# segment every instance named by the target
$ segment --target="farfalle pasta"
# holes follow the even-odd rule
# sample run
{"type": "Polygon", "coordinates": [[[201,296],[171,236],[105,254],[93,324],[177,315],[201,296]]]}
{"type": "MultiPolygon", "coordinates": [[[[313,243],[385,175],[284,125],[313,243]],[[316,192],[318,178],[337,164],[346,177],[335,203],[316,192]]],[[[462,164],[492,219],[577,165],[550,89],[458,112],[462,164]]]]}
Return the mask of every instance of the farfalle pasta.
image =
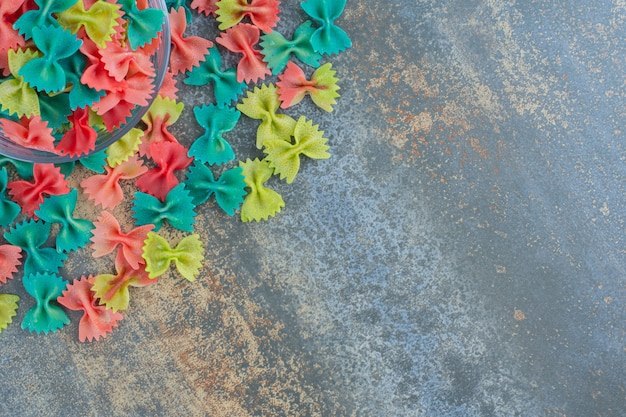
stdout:
{"type": "Polygon", "coordinates": [[[107,308],[106,306],[99,305],[92,289],[95,280],[93,276],[83,276],[78,279],[73,280],[62,292],[61,296],[57,298],[57,302],[68,309],[83,312],[78,327],[78,339],[82,342],[98,340],[107,336],[123,317],[120,313],[107,308]]]}
{"type": "MultiPolygon", "coordinates": [[[[62,328],[70,321],[64,309],[83,312],[77,325],[79,342],[101,340],[122,322],[120,311],[129,308],[132,289],[149,285],[168,272],[192,282],[200,277],[205,264],[203,238],[195,229],[198,210],[221,210],[229,217],[239,212],[241,222],[266,220],[280,212],[286,201],[273,189],[272,181],[294,182],[305,160],[330,158],[328,139],[319,127],[292,107],[308,95],[318,107],[330,112],[339,97],[336,72],[325,58],[350,45],[350,39],[335,23],[346,1],[306,0],[300,5],[311,19],[302,21],[289,40],[276,30],[280,8],[279,0],[166,0],[168,13],[149,7],[149,0],[9,0],[0,2],[0,72],[0,130],[15,143],[81,159],[59,165],[27,163],[0,156],[0,223],[6,243],[0,244],[0,284],[20,275],[26,291],[34,298],[34,306],[25,314],[22,328],[44,334],[62,328]],[[91,256],[112,264],[110,270],[65,281],[61,277],[68,254],[90,244],[91,256]],[[95,136],[99,131],[115,129],[124,122],[134,107],[150,100],[152,104],[138,124],[105,150],[93,154],[95,136]],[[157,49],[166,18],[171,28],[170,64],[159,92],[152,90],[156,72],[151,57],[157,49]],[[198,15],[213,16],[222,31],[214,40],[192,35],[188,27],[198,15]],[[178,140],[172,128],[191,110],[201,132],[189,143],[178,140]],[[213,98],[188,108],[178,97],[180,81],[190,88],[207,87],[213,98]],[[236,146],[248,139],[265,155],[263,159],[240,159],[236,146]],[[243,117],[260,121],[254,138],[241,138],[236,131],[243,117]],[[79,204],[90,204],[99,216],[92,220],[75,216],[79,204]],[[122,187],[133,189],[131,202],[119,208],[126,197],[122,187]],[[168,231],[182,237],[176,242],[167,241],[168,231]],[[88,171],[76,189],[74,175],[84,174],[88,171]],[[272,76],[278,81],[263,81],[272,76]]],[[[17,308],[18,296],[0,293],[0,331],[10,324],[17,308]]]]}

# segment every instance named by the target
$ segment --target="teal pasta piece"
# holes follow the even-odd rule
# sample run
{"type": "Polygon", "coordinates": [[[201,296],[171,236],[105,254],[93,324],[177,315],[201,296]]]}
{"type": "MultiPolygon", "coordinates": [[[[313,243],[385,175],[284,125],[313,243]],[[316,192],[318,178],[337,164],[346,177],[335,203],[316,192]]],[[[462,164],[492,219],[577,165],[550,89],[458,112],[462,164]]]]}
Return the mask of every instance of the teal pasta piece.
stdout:
{"type": "Polygon", "coordinates": [[[276,85],[270,84],[265,84],[260,87],[255,87],[252,92],[248,92],[247,97],[243,99],[241,103],[237,105],[237,109],[247,116],[253,119],[260,119],[261,123],[258,128],[257,132],[256,143],[257,148],[261,149],[265,140],[277,139],[289,140],[296,124],[296,120],[285,114],[281,114],[277,113],[280,106],[276,85]]]}
{"type": "Polygon", "coordinates": [[[39,101],[41,116],[42,119],[47,122],[48,127],[58,132],[68,125],[68,117],[71,115],[72,111],[70,107],[69,93],[62,93],[60,94],[51,95],[41,94],[39,97],[39,101]]]}
{"type": "Polygon", "coordinates": [[[171,226],[177,229],[188,232],[193,231],[193,225],[195,221],[196,212],[192,197],[184,187],[184,183],[180,183],[169,192],[166,197],[164,202],[149,194],[137,191],[134,195],[133,216],[136,220],[137,225],[145,225],[152,224],[155,226],[154,230],[159,231],[165,220],[171,226]]]}
{"type": "Polygon", "coordinates": [[[46,26],[59,27],[59,25],[53,14],[65,11],[74,4],[77,0],[35,0],[35,4],[39,7],[38,8],[27,11],[19,17],[13,26],[27,41],[32,38],[34,29],[46,26]]]}
{"type": "Polygon", "coordinates": [[[20,177],[24,179],[32,179],[33,175],[33,170],[34,164],[29,162],[17,160],[12,158],[0,155],[0,167],[3,167],[8,164],[12,165],[20,177]]]}
{"type": "Polygon", "coordinates": [[[28,310],[23,319],[21,327],[31,332],[46,333],[53,332],[70,323],[69,318],[62,308],[56,303],[57,298],[61,296],[63,291],[66,287],[66,283],[57,275],[49,272],[41,273],[38,272],[25,275],[22,280],[23,285],[26,291],[34,298],[36,303],[32,308],[28,310]]]}
{"type": "Polygon", "coordinates": [[[200,63],[199,66],[195,67],[189,72],[183,82],[188,85],[199,86],[203,86],[211,83],[213,86],[213,90],[216,102],[218,106],[225,106],[236,100],[242,94],[246,87],[246,83],[237,81],[236,68],[233,67],[222,71],[222,59],[218,48],[214,45],[205,57],[205,61],[200,63]]]}
{"type": "Polygon", "coordinates": [[[66,88],[67,82],[67,78],[64,69],[59,62],[60,60],[71,57],[82,45],[82,41],[78,39],[70,32],[59,27],[36,27],[32,29],[32,36],[35,44],[43,56],[35,58],[26,62],[18,72],[31,86],[40,91],[48,93],[56,93],[66,88]]]}
{"type": "Polygon", "coordinates": [[[117,3],[121,5],[124,12],[123,18],[128,22],[127,31],[128,41],[131,49],[135,50],[144,46],[157,38],[165,19],[165,14],[161,10],[153,8],[137,9],[136,0],[118,0],[117,3]]]}
{"type": "Polygon", "coordinates": [[[70,57],[62,61],[61,64],[64,68],[67,79],[67,83],[71,86],[68,96],[70,110],[74,111],[78,108],[82,108],[90,106],[99,101],[102,97],[106,95],[106,91],[92,88],[81,82],[80,78],[86,67],[87,63],[87,59],[82,53],[75,53],[70,57]]]}
{"type": "Polygon", "coordinates": [[[74,188],[69,193],[61,195],[47,197],[35,213],[37,216],[46,222],[60,224],[60,228],[56,237],[56,249],[60,252],[67,252],[79,249],[88,243],[92,235],[92,230],[95,226],[92,222],[86,219],[74,218],[73,213],[76,207],[78,196],[78,190],[74,188]]]}
{"type": "Polygon", "coordinates": [[[6,227],[10,225],[16,218],[19,214],[21,210],[20,206],[16,203],[7,197],[6,192],[8,181],[8,174],[6,168],[3,167],[0,171],[0,227],[6,227]]]}
{"type": "Polygon", "coordinates": [[[0,333],[11,323],[13,318],[16,314],[18,306],[19,296],[12,294],[0,294],[0,333]]]}
{"type": "Polygon", "coordinates": [[[260,45],[262,49],[263,59],[271,70],[273,75],[277,75],[284,69],[292,54],[305,64],[317,68],[320,64],[321,54],[315,51],[311,43],[311,37],[316,30],[313,26],[312,21],[308,20],[295,30],[292,40],[288,40],[282,35],[276,31],[262,35],[260,45]]]}
{"type": "Polygon", "coordinates": [[[53,248],[47,247],[42,247],[48,239],[51,229],[51,225],[45,222],[29,219],[18,224],[7,230],[4,234],[5,239],[12,245],[20,247],[25,255],[24,266],[24,275],[34,274],[39,271],[57,272],[63,264],[67,257],[66,253],[58,252],[53,248]]]}
{"type": "Polygon", "coordinates": [[[246,184],[250,190],[246,196],[241,207],[241,218],[243,222],[266,220],[280,211],[285,204],[281,195],[275,191],[266,187],[265,183],[270,179],[273,174],[273,170],[267,161],[257,159],[251,160],[249,159],[244,162],[240,162],[240,166],[243,170],[246,184]]]}
{"type": "Polygon", "coordinates": [[[316,51],[322,54],[336,54],[352,46],[352,42],[346,32],[334,23],[342,14],[347,0],[306,0],[300,4],[303,10],[321,26],[311,35],[311,44],[316,51]]]}
{"type": "Polygon", "coordinates": [[[240,117],[240,112],[232,108],[218,107],[214,105],[204,105],[194,108],[194,112],[195,118],[199,125],[205,129],[205,133],[194,141],[188,152],[189,155],[200,161],[211,165],[216,164],[222,164],[231,161],[236,157],[230,144],[223,138],[222,134],[235,128],[240,117]]]}
{"type": "Polygon", "coordinates": [[[106,150],[103,151],[92,153],[87,156],[84,156],[79,159],[78,160],[81,165],[86,168],[93,172],[101,174],[105,172],[105,168],[106,162],[107,157],[106,150]]]}
{"type": "Polygon", "coordinates": [[[274,169],[274,173],[279,175],[281,179],[285,179],[288,184],[292,183],[298,173],[300,166],[300,155],[304,155],[313,159],[327,159],[331,157],[327,151],[330,147],[326,145],[327,139],[323,137],[324,132],[319,130],[317,125],[313,125],[312,121],[307,121],[305,117],[301,116],[298,121],[294,130],[293,138],[293,142],[289,142],[281,140],[269,140],[264,143],[264,151],[267,155],[270,167],[274,169]]]}
{"type": "Polygon", "coordinates": [[[229,216],[233,216],[244,200],[246,193],[246,187],[245,178],[243,174],[243,168],[237,167],[227,170],[216,180],[210,168],[203,164],[194,164],[189,170],[185,184],[185,188],[189,191],[193,199],[194,204],[198,205],[204,203],[214,194],[216,201],[220,208],[226,212],[229,216]]]}

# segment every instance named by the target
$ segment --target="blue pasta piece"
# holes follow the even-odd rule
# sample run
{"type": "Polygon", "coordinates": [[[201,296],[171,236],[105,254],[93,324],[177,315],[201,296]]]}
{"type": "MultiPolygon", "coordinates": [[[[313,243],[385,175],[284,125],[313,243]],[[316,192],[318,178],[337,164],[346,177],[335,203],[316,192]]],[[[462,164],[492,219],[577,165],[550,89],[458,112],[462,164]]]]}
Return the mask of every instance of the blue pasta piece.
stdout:
{"type": "Polygon", "coordinates": [[[67,79],[65,71],[58,61],[69,57],[78,51],[83,42],[69,31],[59,27],[46,26],[46,27],[36,27],[32,29],[32,35],[35,44],[43,56],[32,59],[25,63],[18,72],[21,77],[33,87],[38,90],[48,93],[54,93],[65,89],[67,84],[67,79]]]}
{"type": "Polygon", "coordinates": [[[19,214],[21,210],[20,206],[16,203],[8,198],[6,194],[6,189],[8,182],[8,174],[6,168],[3,167],[0,171],[0,227],[6,227],[10,225],[16,218],[19,214]]]}
{"type": "Polygon", "coordinates": [[[342,29],[335,25],[334,21],[340,17],[343,12],[347,0],[307,0],[301,3],[302,9],[312,18],[321,25],[311,36],[311,43],[316,51],[322,54],[333,54],[338,53],[352,46],[352,42],[346,32],[342,29]]]}
{"type": "Polygon", "coordinates": [[[166,17],[163,11],[154,8],[138,9],[136,4],[136,0],[117,0],[118,4],[121,4],[124,14],[123,18],[127,20],[128,24],[127,29],[127,36],[131,49],[135,50],[146,45],[158,36],[166,17]]]}
{"type": "Polygon", "coordinates": [[[218,106],[224,106],[229,105],[232,101],[237,100],[238,96],[241,95],[247,86],[245,82],[241,82],[237,81],[236,68],[230,68],[224,71],[221,70],[222,60],[218,48],[214,46],[205,57],[205,61],[201,62],[199,66],[193,68],[192,71],[187,73],[187,77],[183,80],[186,85],[203,86],[211,82],[213,85],[214,95],[218,106]]]}
{"type": "Polygon", "coordinates": [[[53,14],[65,11],[66,10],[76,3],[76,0],[35,0],[35,2],[39,8],[27,11],[17,19],[13,26],[26,40],[33,38],[33,29],[46,26],[59,27],[59,25],[53,14]]]}
{"type": "Polygon", "coordinates": [[[316,31],[310,20],[307,20],[295,30],[292,41],[288,40],[282,35],[276,31],[264,34],[261,38],[262,53],[264,56],[263,61],[266,62],[274,75],[278,74],[284,69],[292,54],[305,64],[316,68],[320,66],[321,54],[315,51],[311,43],[311,37],[316,31]]]}
{"type": "Polygon", "coordinates": [[[137,191],[134,195],[133,216],[136,220],[137,225],[143,225],[152,224],[155,226],[154,231],[158,231],[166,220],[170,226],[186,232],[192,232],[196,214],[192,197],[184,187],[184,183],[180,183],[169,192],[163,202],[157,198],[149,194],[137,191]]]}
{"type": "Polygon", "coordinates": [[[185,188],[189,190],[195,204],[198,205],[206,202],[214,194],[217,203],[229,216],[233,216],[236,210],[240,207],[244,200],[246,193],[246,185],[242,167],[237,167],[227,170],[216,180],[210,168],[203,164],[194,164],[189,170],[185,184],[185,188]]]}
{"type": "Polygon", "coordinates": [[[58,252],[53,248],[47,247],[42,247],[46,242],[50,234],[51,228],[51,224],[41,221],[37,221],[29,219],[14,226],[5,232],[4,236],[7,241],[13,245],[19,246],[26,255],[24,262],[24,276],[40,271],[57,272],[62,266],[67,257],[66,253],[58,252]]]}
{"type": "Polygon", "coordinates": [[[62,278],[55,274],[51,273],[41,273],[37,273],[25,275],[22,280],[23,285],[26,291],[34,298],[36,303],[32,308],[28,310],[23,319],[21,327],[32,332],[45,333],[53,332],[61,328],[70,322],[69,318],[60,306],[56,304],[56,299],[62,295],[66,285],[62,278]]]}
{"type": "Polygon", "coordinates": [[[38,217],[47,222],[52,223],[59,223],[61,227],[56,237],[56,247],[58,252],[67,252],[79,249],[88,243],[92,235],[92,230],[95,226],[91,221],[84,219],[74,218],[73,213],[75,209],[78,197],[78,191],[74,188],[69,193],[61,195],[54,195],[47,197],[35,213],[38,217]]]}
{"type": "Polygon", "coordinates": [[[197,123],[205,129],[205,133],[194,141],[187,154],[200,161],[211,164],[223,164],[227,162],[232,161],[235,157],[234,151],[230,145],[221,135],[235,128],[237,124],[241,114],[238,110],[232,108],[218,107],[214,105],[205,105],[194,108],[194,113],[197,123]]]}

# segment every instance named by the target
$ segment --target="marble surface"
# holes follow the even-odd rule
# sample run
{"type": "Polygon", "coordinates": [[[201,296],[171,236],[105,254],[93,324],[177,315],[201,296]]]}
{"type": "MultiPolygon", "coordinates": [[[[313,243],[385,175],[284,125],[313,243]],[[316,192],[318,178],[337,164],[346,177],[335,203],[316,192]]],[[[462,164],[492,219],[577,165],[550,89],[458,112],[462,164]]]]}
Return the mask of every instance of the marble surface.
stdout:
{"type": "MultiPolygon", "coordinates": [[[[0,335],[0,416],[622,416],[626,414],[626,160],[624,123],[626,119],[626,3],[622,0],[547,2],[502,0],[396,1],[349,1],[338,24],[350,34],[354,48],[330,59],[340,79],[341,97],[330,115],[306,102],[288,113],[312,118],[329,137],[331,160],[305,162],[293,184],[271,182],[287,203],[281,213],[265,223],[242,223],[207,203],[199,212],[196,229],[205,244],[207,257],[202,273],[193,284],[170,272],[150,287],[131,289],[131,306],[117,330],[101,342],[82,344],[77,341],[77,314],[67,328],[49,335],[30,334],[18,326],[30,302],[17,279],[0,287],[0,292],[21,294],[22,304],[13,324],[0,335]]],[[[199,135],[190,109],[211,99],[210,90],[186,87],[180,91],[187,111],[173,130],[184,144],[199,135]]],[[[111,259],[92,261],[85,250],[69,260],[63,277],[111,272],[111,259]]],[[[253,145],[256,122],[244,119],[230,138],[239,159],[260,156],[253,145]]],[[[284,1],[279,31],[288,35],[305,18],[298,1],[284,1]]],[[[210,34],[214,27],[203,23],[190,28],[192,33],[210,34]]],[[[126,214],[130,206],[125,203],[117,211],[126,214]]]]}

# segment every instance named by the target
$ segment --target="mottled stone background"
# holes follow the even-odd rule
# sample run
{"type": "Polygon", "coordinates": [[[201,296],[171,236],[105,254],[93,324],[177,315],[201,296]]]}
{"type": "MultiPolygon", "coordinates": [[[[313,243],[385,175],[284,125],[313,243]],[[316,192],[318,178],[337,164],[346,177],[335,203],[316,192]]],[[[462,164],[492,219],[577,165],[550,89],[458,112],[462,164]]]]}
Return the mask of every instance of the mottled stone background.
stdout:
{"type": "MultiPolygon", "coordinates": [[[[0,287],[0,291],[22,295],[21,307],[13,324],[0,335],[0,415],[12,416],[626,416],[626,154],[625,150],[626,92],[626,2],[622,0],[519,1],[509,0],[389,1],[349,0],[339,24],[350,34],[355,47],[330,59],[339,76],[342,95],[333,113],[327,114],[306,102],[288,112],[312,118],[327,134],[333,157],[327,161],[306,161],[293,184],[271,181],[287,202],[283,212],[269,221],[250,225],[224,215],[213,204],[203,206],[196,225],[206,246],[207,262],[198,281],[190,284],[172,272],[150,287],[131,290],[131,306],[117,330],[101,342],[82,344],[77,341],[77,314],[69,327],[51,335],[32,335],[18,326],[31,303],[17,279],[0,287]]],[[[174,130],[186,144],[199,134],[190,109],[211,99],[210,90],[186,87],[181,93],[187,112],[174,130]]],[[[111,258],[93,262],[87,249],[71,259],[63,275],[67,278],[113,271],[111,258]]],[[[228,137],[241,159],[259,156],[253,145],[256,122],[245,119],[228,137]]],[[[279,30],[288,35],[305,17],[297,1],[285,0],[279,30]]],[[[197,33],[211,33],[215,25],[203,23],[190,28],[197,33]]],[[[128,215],[130,203],[116,209],[120,216],[128,215]]],[[[81,214],[95,219],[96,212],[87,209],[81,214]]]]}

